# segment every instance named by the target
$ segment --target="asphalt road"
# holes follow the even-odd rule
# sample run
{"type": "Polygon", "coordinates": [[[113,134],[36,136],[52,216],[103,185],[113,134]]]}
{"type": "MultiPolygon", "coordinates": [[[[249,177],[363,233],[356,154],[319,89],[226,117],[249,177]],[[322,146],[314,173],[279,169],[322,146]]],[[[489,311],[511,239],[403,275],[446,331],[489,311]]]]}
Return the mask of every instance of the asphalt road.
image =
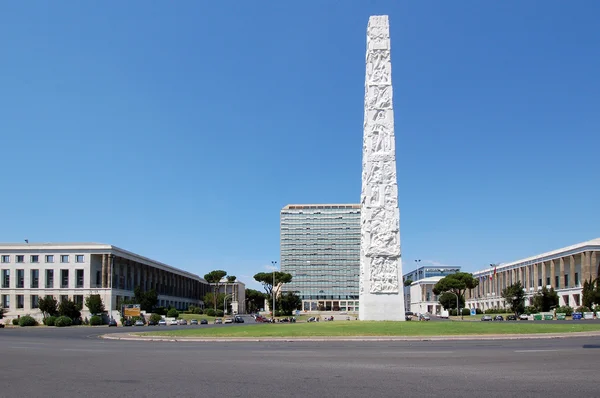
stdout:
{"type": "MultiPolygon", "coordinates": [[[[600,338],[572,338],[531,340],[380,342],[351,342],[201,343],[121,341],[99,339],[99,335],[116,329],[79,327],[75,328],[30,328],[0,329],[0,396],[47,397],[73,397],[77,396],[104,397],[139,396],[147,397],[202,396],[243,397],[391,397],[398,396],[421,397],[529,397],[600,396],[597,374],[600,352],[600,338]]],[[[238,327],[234,325],[203,325],[210,327],[238,327]]]]}

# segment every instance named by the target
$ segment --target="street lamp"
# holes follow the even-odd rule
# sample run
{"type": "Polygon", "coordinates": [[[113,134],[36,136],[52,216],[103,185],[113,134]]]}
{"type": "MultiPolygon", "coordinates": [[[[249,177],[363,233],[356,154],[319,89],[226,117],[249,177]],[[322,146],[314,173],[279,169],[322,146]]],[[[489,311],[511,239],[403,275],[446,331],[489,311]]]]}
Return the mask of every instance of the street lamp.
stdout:
{"type": "Polygon", "coordinates": [[[273,273],[273,282],[272,289],[273,301],[272,314],[272,318],[274,321],[275,311],[275,272],[277,265],[277,261],[272,261],[273,273]]]}
{"type": "MultiPolygon", "coordinates": [[[[454,292],[450,291],[446,291],[448,292],[444,292],[447,293],[454,294],[456,296],[457,306],[457,315],[458,317],[459,305],[459,299],[458,295],[454,292]]],[[[461,312],[461,319],[463,319],[462,314],[461,312]]]]}
{"type": "Polygon", "coordinates": [[[226,294],[224,298],[224,314],[227,314],[228,313],[226,305],[227,298],[231,296],[230,294],[226,294]]]}

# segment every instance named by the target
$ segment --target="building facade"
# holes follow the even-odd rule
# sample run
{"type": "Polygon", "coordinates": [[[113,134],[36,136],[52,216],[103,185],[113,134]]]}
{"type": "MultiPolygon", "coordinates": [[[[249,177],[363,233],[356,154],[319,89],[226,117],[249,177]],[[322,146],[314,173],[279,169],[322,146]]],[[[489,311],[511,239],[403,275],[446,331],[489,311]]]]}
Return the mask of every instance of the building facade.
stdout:
{"type": "MultiPolygon", "coordinates": [[[[408,273],[403,276],[403,282],[410,281],[414,282],[426,280],[427,281],[438,281],[444,277],[461,271],[461,266],[427,265],[423,265],[408,273]]],[[[418,284],[420,290],[413,289],[412,284],[404,287],[405,303],[405,307],[406,311],[419,312],[412,309],[416,306],[427,307],[434,305],[428,300],[425,302],[426,293],[419,293],[416,297],[412,296],[414,291],[431,290],[428,286],[427,288],[428,282],[418,284]]],[[[439,311],[435,312],[427,311],[421,311],[421,312],[438,313],[439,311]]],[[[437,302],[437,297],[433,300],[437,302]]]]}
{"type": "Polygon", "coordinates": [[[599,276],[600,260],[600,238],[592,240],[509,263],[499,265],[473,273],[474,277],[479,278],[479,287],[466,292],[466,303],[469,308],[479,308],[483,310],[494,308],[505,308],[506,304],[501,295],[502,290],[508,286],[520,281],[526,293],[526,305],[531,305],[533,295],[544,286],[552,288],[558,293],[560,306],[568,305],[575,308],[581,305],[582,299],[581,295],[583,282],[593,280],[599,276]]]}
{"type": "MultiPolygon", "coordinates": [[[[218,284],[218,294],[225,294],[225,303],[224,307],[228,310],[224,313],[242,314],[246,312],[245,284],[239,281],[229,282],[224,280],[218,284]]],[[[211,303],[205,303],[207,307],[211,308],[211,303]]],[[[214,289],[215,284],[211,282],[211,289],[214,289]]]]}
{"type": "Polygon", "coordinates": [[[308,205],[287,205],[280,211],[280,227],[281,271],[292,274],[292,282],[283,286],[283,291],[295,291],[303,301],[302,310],[307,311],[349,311],[354,312],[359,310],[360,230],[360,204],[310,204],[308,205]]]}
{"type": "Polygon", "coordinates": [[[439,302],[438,296],[433,292],[433,288],[437,282],[438,282],[444,277],[440,276],[434,276],[417,280],[407,287],[409,291],[408,297],[409,299],[408,311],[415,313],[427,313],[436,315],[440,315],[443,309],[441,304],[439,302]]]}
{"type": "Polygon", "coordinates": [[[134,296],[133,290],[138,285],[144,290],[156,289],[158,296],[158,306],[170,306],[183,310],[192,305],[203,306],[201,299],[210,289],[209,283],[198,276],[111,245],[92,243],[36,244],[0,244],[0,306],[6,309],[5,317],[12,318],[27,314],[41,319],[41,313],[38,308],[39,299],[48,296],[53,296],[59,301],[69,299],[82,305],[82,317],[90,315],[83,304],[86,297],[92,294],[99,294],[110,316],[119,320],[118,312],[122,302],[134,296]]]}

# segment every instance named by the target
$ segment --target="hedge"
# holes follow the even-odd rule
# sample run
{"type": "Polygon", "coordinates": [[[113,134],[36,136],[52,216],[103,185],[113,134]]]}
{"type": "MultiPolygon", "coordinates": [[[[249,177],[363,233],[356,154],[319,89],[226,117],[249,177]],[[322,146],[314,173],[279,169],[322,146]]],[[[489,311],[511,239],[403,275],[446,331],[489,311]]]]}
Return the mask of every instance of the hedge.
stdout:
{"type": "Polygon", "coordinates": [[[60,327],[65,327],[70,326],[73,324],[72,319],[66,316],[59,316],[55,321],[55,326],[60,327]]]}

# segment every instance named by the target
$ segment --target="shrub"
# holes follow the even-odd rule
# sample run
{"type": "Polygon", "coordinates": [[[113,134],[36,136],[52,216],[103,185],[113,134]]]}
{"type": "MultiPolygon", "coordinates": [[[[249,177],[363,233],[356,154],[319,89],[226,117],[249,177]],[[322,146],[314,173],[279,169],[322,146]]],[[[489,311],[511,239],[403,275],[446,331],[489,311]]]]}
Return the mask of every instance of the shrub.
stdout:
{"type": "Polygon", "coordinates": [[[73,322],[72,322],[71,318],[70,318],[66,316],[61,316],[55,319],[55,326],[58,327],[64,327],[71,326],[73,322]]]}
{"type": "Polygon", "coordinates": [[[576,312],[590,312],[590,309],[587,307],[585,306],[581,306],[576,309],[576,312]]]}
{"type": "Polygon", "coordinates": [[[95,315],[90,318],[89,323],[91,326],[95,326],[102,325],[103,323],[102,317],[97,315],[95,315]]]}
{"type": "Polygon", "coordinates": [[[135,317],[130,317],[130,322],[131,320],[132,324],[135,324],[136,321],[141,320],[145,325],[146,323],[146,318],[145,320],[144,316],[133,316],[135,317]]]}
{"type": "Polygon", "coordinates": [[[170,317],[175,318],[179,317],[179,312],[175,309],[171,309],[167,312],[167,316],[170,317]]]}
{"type": "Polygon", "coordinates": [[[19,324],[19,319],[15,318],[13,320],[12,318],[12,323],[14,326],[18,326],[19,324]]]}
{"type": "Polygon", "coordinates": [[[476,308],[476,314],[479,315],[483,314],[483,312],[480,308],[476,308]]]}
{"type": "Polygon", "coordinates": [[[224,311],[219,309],[218,309],[215,314],[218,317],[223,317],[224,315],[224,311]]]}
{"type": "Polygon", "coordinates": [[[215,316],[216,313],[214,309],[212,308],[210,308],[205,310],[205,314],[209,316],[215,316]]]}
{"type": "Polygon", "coordinates": [[[47,316],[43,321],[43,323],[47,326],[55,326],[56,317],[54,316],[47,316]]]}
{"type": "Polygon", "coordinates": [[[158,322],[162,319],[161,315],[155,313],[151,315],[149,319],[151,321],[158,322]]]}
{"type": "Polygon", "coordinates": [[[534,306],[528,306],[526,307],[525,308],[525,313],[526,315],[530,315],[534,313],[537,313],[537,308],[534,306]]]}
{"type": "Polygon", "coordinates": [[[573,308],[567,305],[568,306],[563,306],[556,308],[556,313],[565,313],[567,317],[568,316],[571,316],[573,312],[573,308]]]}
{"type": "Polygon", "coordinates": [[[470,312],[471,313],[469,308],[463,308],[461,311],[461,315],[466,316],[470,316],[470,312]]]}
{"type": "Polygon", "coordinates": [[[32,317],[28,315],[23,315],[25,316],[20,317],[18,322],[19,326],[23,327],[28,326],[37,326],[38,323],[35,318],[32,317]]]}
{"type": "Polygon", "coordinates": [[[165,316],[167,315],[167,309],[164,307],[159,307],[155,308],[154,312],[157,314],[165,316]]]}

